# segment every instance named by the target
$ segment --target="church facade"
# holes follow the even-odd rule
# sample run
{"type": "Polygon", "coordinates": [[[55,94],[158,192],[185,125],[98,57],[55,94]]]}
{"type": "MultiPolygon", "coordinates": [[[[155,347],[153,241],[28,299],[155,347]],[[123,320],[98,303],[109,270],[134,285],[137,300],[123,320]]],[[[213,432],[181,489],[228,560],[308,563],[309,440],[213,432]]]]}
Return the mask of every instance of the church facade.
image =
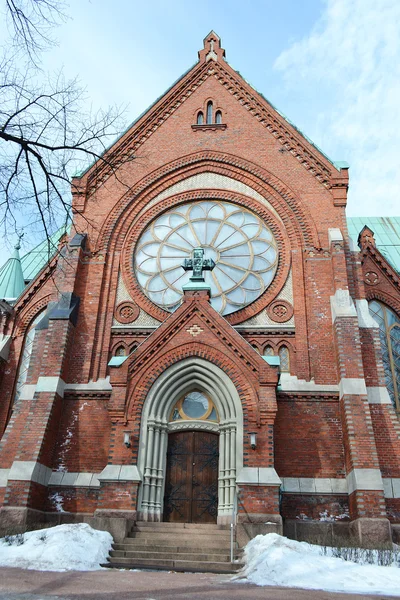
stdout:
{"type": "MultiPolygon", "coordinates": [[[[217,35],[212,31],[205,39],[197,64],[147,110],[100,160],[72,182],[74,217],[71,233],[61,236],[54,258],[42,265],[18,294],[5,293],[1,304],[0,491],[0,524],[100,519],[103,527],[127,520],[251,524],[254,531],[277,531],[302,540],[322,531],[332,540],[351,535],[363,544],[385,542],[400,535],[400,293],[398,268],[379,246],[372,227],[361,228],[357,246],[350,238],[345,214],[349,167],[344,163],[333,163],[229,66],[217,35]]],[[[2,277],[4,286],[22,266],[17,250],[2,277]]]]}

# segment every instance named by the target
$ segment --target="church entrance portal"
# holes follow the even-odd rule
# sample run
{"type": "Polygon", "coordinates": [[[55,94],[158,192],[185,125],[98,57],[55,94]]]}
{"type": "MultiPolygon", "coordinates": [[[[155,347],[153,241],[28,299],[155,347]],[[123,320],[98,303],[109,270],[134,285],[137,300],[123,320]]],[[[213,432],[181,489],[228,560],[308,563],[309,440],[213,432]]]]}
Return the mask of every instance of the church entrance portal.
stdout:
{"type": "Polygon", "coordinates": [[[202,431],[186,431],[169,434],[168,439],[167,464],[165,488],[164,509],[164,520],[172,522],[201,523],[216,523],[218,512],[218,484],[219,438],[218,434],[202,431]]]}

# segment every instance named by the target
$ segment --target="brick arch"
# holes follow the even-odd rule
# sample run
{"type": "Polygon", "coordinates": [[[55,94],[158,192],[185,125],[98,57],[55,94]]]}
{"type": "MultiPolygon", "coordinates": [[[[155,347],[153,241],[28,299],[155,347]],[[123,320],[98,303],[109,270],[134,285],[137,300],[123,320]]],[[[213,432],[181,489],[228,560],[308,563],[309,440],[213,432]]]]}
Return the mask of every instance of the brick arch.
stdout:
{"type": "Polygon", "coordinates": [[[230,154],[210,151],[206,151],[189,155],[167,164],[146,176],[116,204],[109,214],[102,228],[96,244],[96,250],[108,251],[117,244],[117,241],[123,239],[127,229],[143,208],[156,196],[175,184],[196,174],[207,172],[211,172],[229,177],[247,185],[267,199],[282,219],[287,234],[293,247],[311,246],[316,247],[320,246],[318,234],[310,212],[296,197],[295,193],[279,179],[266,170],[251,162],[230,154]]]}
{"type": "Polygon", "coordinates": [[[127,355],[128,355],[130,351],[129,346],[125,341],[121,340],[119,340],[114,343],[110,349],[110,352],[112,356],[114,356],[117,349],[118,349],[121,347],[123,347],[127,355]]]}
{"type": "Polygon", "coordinates": [[[18,316],[18,317],[15,329],[15,337],[19,336],[24,335],[29,325],[39,312],[45,308],[51,300],[54,294],[48,294],[35,302],[27,306],[18,316]]]}
{"type": "Polygon", "coordinates": [[[133,421],[135,425],[140,426],[143,407],[146,398],[149,391],[158,378],[165,370],[187,358],[199,358],[212,364],[224,371],[238,391],[243,408],[243,412],[249,423],[255,424],[259,422],[259,400],[257,390],[258,381],[254,381],[254,386],[250,383],[254,378],[254,373],[250,371],[246,373],[239,368],[236,361],[213,346],[198,342],[194,342],[188,345],[178,347],[172,350],[167,350],[163,353],[159,352],[137,372],[135,372],[135,360],[129,365],[130,379],[128,398],[125,411],[125,419],[133,421]]]}
{"type": "Polygon", "coordinates": [[[162,321],[166,319],[170,313],[152,302],[143,292],[136,279],[133,268],[132,257],[137,241],[144,230],[152,221],[164,211],[180,204],[185,204],[194,200],[208,199],[228,201],[248,209],[260,216],[270,228],[278,245],[278,265],[276,273],[270,285],[261,296],[248,305],[226,316],[227,321],[233,324],[239,323],[258,313],[268,305],[278,294],[283,287],[288,277],[290,266],[290,248],[278,219],[259,203],[245,195],[227,190],[199,190],[195,189],[172,196],[151,207],[138,218],[124,235],[120,243],[122,245],[121,262],[122,267],[121,272],[127,289],[135,289],[135,300],[141,308],[158,320],[162,321]]]}
{"type": "Polygon", "coordinates": [[[377,300],[383,303],[393,310],[400,318],[400,301],[395,297],[383,291],[372,290],[368,290],[366,294],[366,299],[369,301],[377,300]]]}

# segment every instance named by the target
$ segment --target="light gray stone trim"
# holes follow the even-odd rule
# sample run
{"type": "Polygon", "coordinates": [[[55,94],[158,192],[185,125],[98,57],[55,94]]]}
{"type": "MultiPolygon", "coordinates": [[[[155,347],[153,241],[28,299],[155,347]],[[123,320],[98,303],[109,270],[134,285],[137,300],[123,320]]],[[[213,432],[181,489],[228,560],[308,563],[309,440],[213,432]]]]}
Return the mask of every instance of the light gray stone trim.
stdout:
{"type": "Polygon", "coordinates": [[[100,487],[100,482],[98,478],[98,474],[87,472],[61,472],[53,471],[50,478],[48,485],[56,487],[75,487],[98,488],[100,487]]]}
{"type": "Polygon", "coordinates": [[[36,386],[36,393],[45,392],[57,393],[60,397],[64,396],[65,383],[62,378],[58,377],[42,377],[41,375],[38,379],[36,386]]]}
{"type": "Polygon", "coordinates": [[[307,493],[318,494],[347,494],[347,483],[346,479],[330,478],[282,478],[282,485],[281,492],[303,494],[307,493]]]}
{"type": "Polygon", "coordinates": [[[342,378],[339,383],[339,397],[341,398],[345,395],[367,395],[367,390],[365,380],[364,378],[342,378]]]}
{"type": "Polygon", "coordinates": [[[357,490],[368,490],[375,491],[384,490],[382,478],[380,469],[357,468],[352,470],[346,477],[347,481],[349,494],[357,490]]]}
{"type": "Polygon", "coordinates": [[[19,396],[19,400],[33,400],[36,389],[36,384],[24,384],[21,389],[20,395],[19,396]]]}
{"type": "Polygon", "coordinates": [[[183,420],[172,423],[168,423],[167,428],[168,432],[191,430],[208,431],[218,433],[220,428],[218,423],[207,421],[195,421],[183,420]]]}
{"type": "Polygon", "coordinates": [[[163,503],[165,480],[169,418],[173,407],[177,400],[185,394],[195,389],[199,389],[211,397],[214,402],[220,419],[219,426],[218,505],[218,518],[232,513],[236,483],[236,475],[243,466],[243,410],[239,395],[233,383],[225,372],[209,361],[196,357],[190,357],[172,365],[161,374],[148,393],[142,412],[138,466],[139,470],[143,475],[143,484],[139,490],[138,508],[141,520],[159,520],[163,512],[163,503]]]}
{"type": "Polygon", "coordinates": [[[400,478],[383,478],[384,492],[385,497],[388,498],[400,498],[400,478]]]}
{"type": "Polygon", "coordinates": [[[328,228],[328,235],[329,245],[334,242],[343,242],[343,236],[340,229],[338,228],[328,228]]]}
{"type": "Polygon", "coordinates": [[[378,326],[377,322],[375,321],[370,312],[368,307],[368,303],[366,299],[359,299],[355,301],[358,319],[360,329],[361,328],[377,328],[378,326]]]}
{"type": "Polygon", "coordinates": [[[357,244],[353,239],[349,237],[348,239],[349,243],[349,247],[350,251],[358,253],[362,252],[361,251],[360,247],[357,244]]]}
{"type": "Polygon", "coordinates": [[[8,481],[16,480],[17,481],[32,481],[43,485],[47,485],[51,476],[52,470],[38,462],[34,461],[14,461],[9,471],[8,477],[8,481]]]}
{"type": "Polygon", "coordinates": [[[284,391],[299,392],[312,392],[316,393],[337,392],[339,391],[339,386],[336,384],[326,385],[328,384],[316,384],[313,379],[310,381],[299,379],[295,376],[290,375],[289,373],[283,372],[280,377],[280,381],[278,386],[278,390],[284,391]]]}
{"type": "Polygon", "coordinates": [[[105,481],[122,481],[141,482],[142,480],[138,467],[135,465],[107,465],[103,470],[97,477],[100,482],[105,481]]]}
{"type": "Polygon", "coordinates": [[[112,386],[110,382],[110,378],[109,376],[103,379],[99,379],[96,381],[89,381],[88,383],[74,384],[69,383],[65,384],[65,391],[91,392],[94,391],[112,391],[112,386]]]}
{"type": "Polygon", "coordinates": [[[2,360],[7,361],[8,359],[11,342],[12,338],[8,335],[1,334],[0,337],[0,357],[2,360]]]}
{"type": "Polygon", "coordinates": [[[391,404],[391,400],[387,388],[382,386],[383,387],[367,387],[367,391],[368,401],[371,404],[391,404]]]}
{"type": "Polygon", "coordinates": [[[107,378],[80,384],[66,384],[60,377],[39,377],[36,384],[26,384],[22,387],[19,400],[33,400],[35,392],[56,392],[60,397],[64,397],[65,391],[73,391],[85,393],[90,392],[103,391],[112,392],[112,387],[110,383],[110,377],[108,376],[107,378]]]}
{"type": "Polygon", "coordinates": [[[357,312],[352,299],[350,295],[348,290],[340,289],[335,292],[335,295],[330,297],[332,320],[333,324],[337,318],[348,317],[357,317],[357,312]]]}
{"type": "Polygon", "coordinates": [[[274,468],[250,467],[243,467],[238,474],[236,481],[237,484],[247,485],[264,486],[280,486],[282,482],[274,468]]]}
{"type": "Polygon", "coordinates": [[[7,485],[8,477],[10,469],[3,468],[1,469],[0,470],[0,487],[6,487],[7,485]]]}

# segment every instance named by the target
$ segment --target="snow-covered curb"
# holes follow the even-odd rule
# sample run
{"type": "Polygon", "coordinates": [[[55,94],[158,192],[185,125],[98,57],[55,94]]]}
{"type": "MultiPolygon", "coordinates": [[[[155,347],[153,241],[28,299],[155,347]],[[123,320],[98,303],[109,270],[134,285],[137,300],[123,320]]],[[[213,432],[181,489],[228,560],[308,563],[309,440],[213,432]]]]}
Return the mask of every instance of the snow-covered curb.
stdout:
{"type": "Polygon", "coordinates": [[[45,571],[61,571],[72,570],[83,571],[101,569],[100,564],[106,562],[113,539],[109,532],[94,530],[86,523],[63,525],[30,532],[10,538],[0,538],[0,566],[17,567],[45,571]]]}
{"type": "Polygon", "coordinates": [[[248,581],[261,586],[269,585],[315,589],[338,592],[383,594],[400,596],[400,568],[396,566],[387,567],[371,565],[362,565],[329,556],[323,555],[321,547],[299,542],[272,533],[265,535],[259,535],[247,544],[244,556],[245,566],[241,572],[235,579],[248,581]]]}

